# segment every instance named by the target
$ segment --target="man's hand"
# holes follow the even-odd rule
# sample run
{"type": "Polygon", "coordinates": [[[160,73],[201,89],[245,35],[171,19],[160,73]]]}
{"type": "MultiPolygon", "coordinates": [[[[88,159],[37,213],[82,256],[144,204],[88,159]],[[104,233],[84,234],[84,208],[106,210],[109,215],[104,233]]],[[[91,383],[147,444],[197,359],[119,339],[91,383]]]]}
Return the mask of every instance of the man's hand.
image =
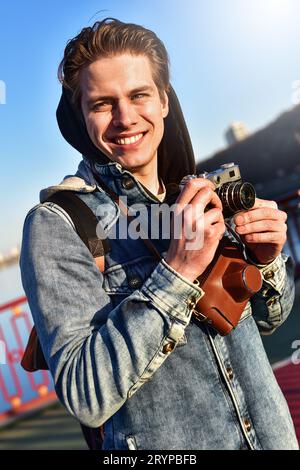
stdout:
{"type": "Polygon", "coordinates": [[[181,225],[182,232],[180,238],[173,238],[174,229],[173,227],[170,245],[165,259],[168,264],[180,274],[192,282],[203,273],[212,260],[214,256],[220,240],[223,236],[225,231],[225,225],[222,210],[222,203],[214,190],[215,188],[214,184],[207,179],[200,178],[189,180],[176,200],[176,209],[174,213],[174,221],[178,223],[178,215],[181,225]],[[198,240],[198,234],[202,234],[201,238],[204,243],[196,243],[193,249],[190,249],[190,244],[198,240]],[[195,240],[191,239],[186,235],[191,232],[190,228],[195,235],[195,240]]]}
{"type": "Polygon", "coordinates": [[[240,235],[250,254],[259,264],[268,264],[274,260],[281,252],[287,238],[286,234],[287,230],[286,220],[288,215],[283,211],[279,210],[275,201],[264,200],[256,198],[255,205],[251,210],[240,212],[234,216],[234,221],[236,225],[236,232],[240,235]]]}

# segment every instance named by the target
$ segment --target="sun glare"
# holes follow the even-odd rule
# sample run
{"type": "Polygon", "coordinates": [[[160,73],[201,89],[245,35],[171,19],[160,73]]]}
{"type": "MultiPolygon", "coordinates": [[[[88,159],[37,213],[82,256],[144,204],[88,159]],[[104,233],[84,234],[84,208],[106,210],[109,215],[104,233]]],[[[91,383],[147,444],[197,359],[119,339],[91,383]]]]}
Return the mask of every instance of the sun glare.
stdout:
{"type": "Polygon", "coordinates": [[[262,0],[253,3],[258,3],[258,9],[260,9],[261,13],[264,14],[264,13],[271,17],[278,17],[280,18],[282,14],[284,15],[289,14],[291,10],[292,2],[289,0],[262,0]]]}
{"type": "Polygon", "coordinates": [[[284,34],[288,33],[291,26],[300,12],[300,1],[294,0],[253,0],[250,2],[242,2],[238,3],[239,9],[238,7],[236,18],[236,23],[244,34],[248,31],[253,37],[253,41],[257,42],[265,37],[269,40],[272,40],[277,38],[284,34]]]}

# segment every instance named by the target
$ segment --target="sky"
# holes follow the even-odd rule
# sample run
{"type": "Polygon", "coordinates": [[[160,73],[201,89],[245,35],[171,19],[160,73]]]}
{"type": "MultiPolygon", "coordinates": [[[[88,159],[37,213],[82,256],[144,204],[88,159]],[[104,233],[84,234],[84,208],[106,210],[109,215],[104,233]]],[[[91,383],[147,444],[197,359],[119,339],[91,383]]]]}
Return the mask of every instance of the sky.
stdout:
{"type": "Polygon", "coordinates": [[[21,242],[23,221],[29,209],[39,202],[39,191],[43,188],[61,181],[65,175],[75,173],[81,156],[63,140],[57,127],[55,113],[61,90],[56,74],[66,43],[82,29],[107,16],[115,17],[123,21],[137,23],[155,31],[167,47],[171,62],[171,82],[179,97],[191,136],[197,161],[201,161],[226,145],[223,134],[231,121],[243,121],[251,132],[257,130],[276,118],[279,114],[300,102],[300,0],[155,0],[144,2],[132,0],[89,0],[84,2],[77,0],[13,1],[1,0],[0,7],[0,191],[0,252],[5,253],[21,242]]]}

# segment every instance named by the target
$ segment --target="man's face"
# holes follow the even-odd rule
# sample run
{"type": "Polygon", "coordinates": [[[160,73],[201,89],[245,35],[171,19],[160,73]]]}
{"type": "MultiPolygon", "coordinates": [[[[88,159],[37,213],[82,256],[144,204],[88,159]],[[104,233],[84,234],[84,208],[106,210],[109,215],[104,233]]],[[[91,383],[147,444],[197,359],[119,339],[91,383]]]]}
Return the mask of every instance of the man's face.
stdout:
{"type": "Polygon", "coordinates": [[[107,156],[113,161],[119,162],[123,167],[134,173],[144,174],[156,167],[158,146],[162,138],[164,130],[163,118],[168,115],[168,100],[165,92],[165,101],[161,100],[157,87],[153,81],[151,64],[147,56],[141,55],[133,55],[126,53],[109,58],[102,58],[92,63],[81,72],[80,83],[82,94],[81,105],[89,136],[95,145],[107,156]]]}

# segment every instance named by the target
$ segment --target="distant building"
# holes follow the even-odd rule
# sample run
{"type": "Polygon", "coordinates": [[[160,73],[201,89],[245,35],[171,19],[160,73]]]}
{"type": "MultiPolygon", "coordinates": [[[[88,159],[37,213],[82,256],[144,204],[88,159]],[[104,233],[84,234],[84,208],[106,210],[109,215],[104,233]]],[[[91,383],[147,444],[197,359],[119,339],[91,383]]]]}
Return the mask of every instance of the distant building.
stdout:
{"type": "Polygon", "coordinates": [[[238,142],[242,141],[244,139],[249,136],[249,133],[247,128],[245,124],[244,123],[235,121],[231,123],[228,129],[225,133],[225,137],[227,142],[229,146],[233,145],[238,142]]]}
{"type": "Polygon", "coordinates": [[[240,167],[242,178],[250,182],[255,185],[260,184],[259,189],[260,198],[273,199],[300,187],[300,104],[282,113],[278,116],[266,126],[252,133],[245,138],[239,140],[235,139],[236,143],[217,152],[209,158],[202,160],[197,166],[197,172],[200,173],[204,169],[209,172],[218,169],[222,163],[233,162],[240,167]]]}
{"type": "Polygon", "coordinates": [[[17,246],[13,248],[12,248],[9,253],[5,254],[0,253],[0,269],[9,266],[18,262],[19,260],[20,250],[18,246],[17,246]]]}

